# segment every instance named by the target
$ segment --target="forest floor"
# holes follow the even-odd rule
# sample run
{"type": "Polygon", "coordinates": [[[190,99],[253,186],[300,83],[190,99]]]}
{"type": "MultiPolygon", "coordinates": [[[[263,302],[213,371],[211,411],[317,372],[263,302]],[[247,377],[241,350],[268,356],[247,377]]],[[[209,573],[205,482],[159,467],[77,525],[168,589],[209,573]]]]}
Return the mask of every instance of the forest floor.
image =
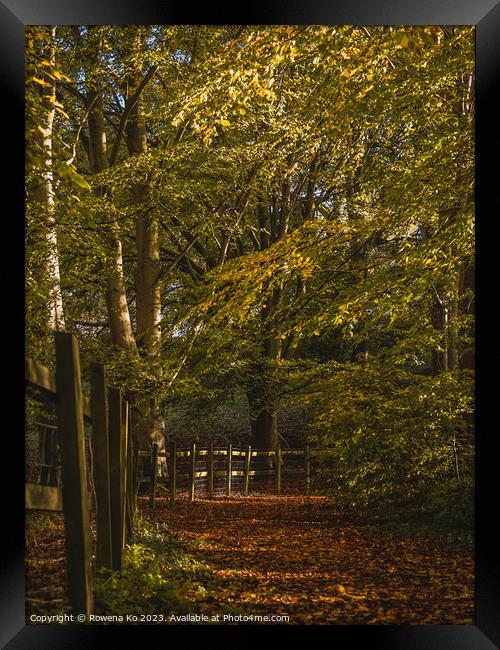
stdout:
{"type": "Polygon", "coordinates": [[[244,497],[222,497],[212,500],[180,501],[172,508],[165,499],[159,498],[154,508],[145,507],[149,519],[166,524],[168,530],[193,543],[192,556],[208,568],[201,591],[196,584],[188,597],[199,605],[196,609],[210,615],[232,610],[249,615],[289,615],[291,624],[472,624],[474,615],[474,560],[470,542],[427,531],[422,533],[394,531],[361,519],[350,518],[335,508],[334,501],[319,496],[259,495],[244,497]]]}
{"type": "MultiPolygon", "coordinates": [[[[333,500],[321,496],[262,495],[218,497],[212,500],[198,499],[192,503],[181,497],[173,508],[166,497],[158,496],[152,509],[147,497],[139,497],[139,514],[133,543],[126,549],[122,574],[96,576],[95,582],[96,613],[101,614],[148,614],[147,623],[190,623],[194,620],[172,620],[172,616],[205,615],[214,623],[250,623],[252,619],[228,619],[223,616],[286,616],[290,619],[261,619],[256,622],[300,624],[472,624],[474,616],[474,557],[470,535],[426,529],[381,525],[372,518],[339,510],[333,500]]],[[[67,610],[65,583],[64,532],[61,515],[34,513],[27,518],[27,613],[61,613],[67,610]]]]}

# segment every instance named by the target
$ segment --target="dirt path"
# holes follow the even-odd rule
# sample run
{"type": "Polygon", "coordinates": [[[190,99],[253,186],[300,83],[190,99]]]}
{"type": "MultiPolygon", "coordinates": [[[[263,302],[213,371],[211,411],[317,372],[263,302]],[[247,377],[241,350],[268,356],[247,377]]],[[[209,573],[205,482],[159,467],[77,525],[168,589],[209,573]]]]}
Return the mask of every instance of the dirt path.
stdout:
{"type": "Polygon", "coordinates": [[[251,496],[240,498],[223,498],[193,502],[179,501],[173,510],[162,498],[154,508],[154,518],[165,522],[171,530],[186,538],[202,539],[196,558],[209,565],[216,580],[206,582],[203,600],[209,613],[217,613],[231,606],[250,614],[289,614],[291,624],[368,624],[372,623],[469,624],[473,623],[473,553],[433,536],[401,536],[349,521],[336,510],[332,502],[322,497],[284,496],[251,496]]]}

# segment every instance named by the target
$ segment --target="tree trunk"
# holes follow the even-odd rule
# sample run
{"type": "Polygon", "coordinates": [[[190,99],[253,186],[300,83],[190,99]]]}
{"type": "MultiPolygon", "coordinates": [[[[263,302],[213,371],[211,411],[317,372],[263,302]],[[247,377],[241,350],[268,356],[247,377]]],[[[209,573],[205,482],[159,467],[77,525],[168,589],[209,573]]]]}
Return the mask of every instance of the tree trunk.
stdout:
{"type": "MultiPolygon", "coordinates": [[[[135,184],[133,188],[134,201],[138,207],[136,226],[137,265],[136,276],[136,316],[137,320],[136,335],[137,345],[149,356],[156,356],[161,337],[160,322],[161,313],[160,258],[158,223],[149,207],[151,186],[148,178],[143,182],[135,184]]],[[[137,96],[143,77],[142,67],[137,67],[129,79],[129,100],[133,101],[126,127],[126,138],[129,155],[142,155],[147,153],[148,147],[142,96],[137,96]]],[[[136,48],[142,48],[144,44],[144,35],[139,33],[134,42],[136,48]]]]}
{"type": "MultiPolygon", "coordinates": [[[[106,299],[108,318],[112,343],[126,350],[136,350],[136,344],[133,333],[125,286],[123,271],[123,256],[118,223],[114,222],[108,225],[107,235],[109,252],[107,260],[106,299]]],[[[102,93],[99,82],[96,77],[88,85],[87,94],[89,145],[89,162],[92,173],[97,174],[106,170],[109,166],[102,93]]],[[[102,34],[98,32],[95,35],[97,39],[96,45],[94,65],[99,66],[102,49],[102,34]]],[[[110,190],[104,184],[95,189],[98,195],[110,198],[110,190]]]]}
{"type": "Polygon", "coordinates": [[[264,386],[260,385],[255,387],[247,392],[247,397],[250,409],[252,440],[252,447],[259,449],[275,449],[278,439],[277,414],[273,411],[271,406],[267,405],[265,401],[268,396],[264,386]]]}
{"type": "MultiPolygon", "coordinates": [[[[473,318],[475,313],[475,301],[474,297],[475,283],[475,269],[473,264],[468,264],[461,269],[460,276],[461,297],[459,303],[459,310],[460,314],[467,315],[473,318]]],[[[459,360],[460,368],[473,370],[475,367],[475,354],[473,341],[474,339],[474,324],[471,323],[469,332],[471,340],[470,347],[464,351],[459,360]]]]}
{"type": "Polygon", "coordinates": [[[109,265],[108,270],[106,292],[106,301],[108,317],[112,343],[126,350],[135,350],[136,346],[131,323],[123,275],[123,265],[122,244],[114,227],[112,228],[110,234],[108,262],[109,265]]]}
{"type": "MultiPolygon", "coordinates": [[[[257,372],[255,373],[258,379],[247,392],[247,397],[249,405],[251,430],[252,447],[256,449],[275,450],[278,443],[278,429],[277,414],[273,406],[273,401],[269,389],[269,385],[266,378],[266,374],[268,370],[261,366],[256,368],[257,372]]],[[[271,469],[273,466],[273,458],[269,456],[256,457],[255,464],[257,469],[271,469]]]]}
{"type": "Polygon", "coordinates": [[[449,301],[447,309],[447,316],[449,333],[448,340],[449,342],[447,352],[447,364],[448,370],[456,370],[459,366],[459,353],[453,339],[457,337],[453,330],[453,325],[455,320],[459,314],[459,306],[458,304],[460,292],[460,271],[456,271],[456,275],[454,293],[453,299],[449,301]]]}
{"type": "MultiPolygon", "coordinates": [[[[40,151],[39,172],[35,181],[30,188],[31,197],[34,202],[40,205],[40,209],[45,219],[47,248],[46,271],[49,284],[49,289],[47,309],[47,323],[50,330],[61,330],[65,328],[65,324],[61,286],[57,235],[56,231],[54,209],[53,164],[53,127],[55,112],[55,103],[56,95],[55,80],[51,75],[44,75],[44,83],[49,85],[40,86],[41,102],[41,114],[43,118],[38,124],[38,128],[32,129],[33,137],[37,139],[37,143],[40,151]]],[[[55,43],[56,27],[47,27],[47,42],[43,41],[41,47],[47,47],[48,53],[43,53],[44,57],[50,63],[51,69],[55,68],[55,43]]]]}
{"type": "MultiPolygon", "coordinates": [[[[138,215],[136,225],[137,265],[136,278],[136,316],[137,320],[136,335],[138,346],[143,349],[147,356],[156,356],[161,338],[160,320],[161,314],[161,300],[159,276],[160,272],[160,258],[158,222],[146,211],[138,215]]],[[[138,198],[141,194],[146,201],[149,190],[136,188],[138,198]]],[[[138,204],[142,203],[141,199],[137,198],[138,204]]]]}
{"type": "MultiPolygon", "coordinates": [[[[459,98],[454,104],[454,110],[459,117],[463,118],[472,111],[474,92],[473,75],[462,75],[459,84],[460,91],[459,98]]],[[[464,283],[464,277],[465,270],[462,264],[456,271],[456,278],[453,299],[448,303],[447,314],[448,328],[453,335],[453,321],[462,313],[468,313],[467,311],[463,312],[460,304],[462,295],[465,289],[464,283]]],[[[451,341],[447,351],[447,366],[449,370],[455,370],[462,366],[462,362],[458,351],[451,341]]],[[[448,214],[447,224],[451,224],[455,220],[457,213],[457,207],[446,211],[448,214]]],[[[474,365],[472,349],[466,352],[466,358],[463,362],[474,365]]],[[[457,168],[456,181],[458,185],[460,181],[460,172],[457,168]]],[[[449,38],[456,30],[451,27],[450,34],[445,34],[445,38],[449,38]]],[[[470,196],[466,196],[463,207],[465,208],[470,196]]],[[[472,277],[467,280],[472,279],[472,287],[467,287],[473,291],[473,272],[472,277]]],[[[473,338],[473,327],[471,333],[473,338]]]]}
{"type": "Polygon", "coordinates": [[[273,393],[273,371],[272,362],[281,359],[282,344],[278,331],[278,325],[276,317],[276,310],[281,304],[283,291],[281,286],[273,289],[269,297],[267,306],[263,308],[261,313],[262,353],[262,362],[256,364],[254,368],[254,383],[247,392],[247,397],[249,402],[252,434],[252,445],[257,448],[268,449],[275,449],[278,439],[277,413],[275,403],[276,399],[273,393]]]}
{"type": "MultiPolygon", "coordinates": [[[[136,269],[136,340],[138,348],[146,357],[153,358],[158,356],[161,337],[161,295],[160,272],[160,251],[158,223],[149,206],[151,187],[150,181],[147,177],[143,182],[134,184],[132,188],[134,202],[137,206],[136,237],[137,264],[136,269]]],[[[146,154],[148,149],[146,126],[142,96],[144,73],[139,63],[128,78],[128,96],[126,108],[129,112],[125,133],[128,152],[131,156],[146,154]]],[[[148,398],[139,398],[136,403],[139,415],[137,438],[140,449],[149,449],[152,441],[158,442],[160,451],[165,451],[164,440],[162,433],[163,419],[154,402],[148,398]]],[[[139,51],[145,47],[145,30],[138,30],[132,44],[134,50],[139,51]]]]}
{"type": "MultiPolygon", "coordinates": [[[[434,303],[431,310],[431,321],[434,329],[440,331],[446,330],[447,322],[447,309],[443,302],[438,298],[434,303]]],[[[441,346],[433,350],[432,355],[432,369],[435,374],[444,371],[448,370],[448,350],[446,346],[441,346]]]]}
{"type": "MultiPolygon", "coordinates": [[[[447,327],[448,316],[447,311],[447,306],[444,301],[444,298],[439,295],[435,288],[435,297],[430,309],[430,320],[434,330],[444,333],[447,327]]],[[[431,367],[433,374],[448,370],[448,348],[446,344],[446,340],[443,335],[441,344],[433,350],[431,354],[431,367]]],[[[422,240],[427,240],[432,236],[428,226],[421,226],[422,240]]]]}

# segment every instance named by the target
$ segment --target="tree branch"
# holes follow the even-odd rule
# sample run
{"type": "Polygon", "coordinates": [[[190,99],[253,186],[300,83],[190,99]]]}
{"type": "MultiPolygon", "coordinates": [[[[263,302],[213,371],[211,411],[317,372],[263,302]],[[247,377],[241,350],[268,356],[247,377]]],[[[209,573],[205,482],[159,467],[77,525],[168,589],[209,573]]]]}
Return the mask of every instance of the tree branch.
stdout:
{"type": "Polygon", "coordinates": [[[142,80],[137,90],[129,101],[127,102],[118,127],[118,131],[114,142],[110,157],[110,166],[114,166],[117,156],[121,139],[123,136],[131,112],[135,106],[150,79],[151,79],[158,67],[157,65],[152,65],[142,80]]]}

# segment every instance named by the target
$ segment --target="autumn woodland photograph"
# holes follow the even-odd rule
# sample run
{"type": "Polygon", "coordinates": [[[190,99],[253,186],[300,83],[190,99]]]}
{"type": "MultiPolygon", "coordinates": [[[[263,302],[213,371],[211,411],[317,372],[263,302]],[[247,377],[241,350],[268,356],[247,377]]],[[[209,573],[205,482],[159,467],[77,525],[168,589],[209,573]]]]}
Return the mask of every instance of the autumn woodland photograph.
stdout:
{"type": "Polygon", "coordinates": [[[449,625],[474,623],[474,27],[447,25],[38,25],[25,28],[25,600],[27,625],[449,625]]]}

